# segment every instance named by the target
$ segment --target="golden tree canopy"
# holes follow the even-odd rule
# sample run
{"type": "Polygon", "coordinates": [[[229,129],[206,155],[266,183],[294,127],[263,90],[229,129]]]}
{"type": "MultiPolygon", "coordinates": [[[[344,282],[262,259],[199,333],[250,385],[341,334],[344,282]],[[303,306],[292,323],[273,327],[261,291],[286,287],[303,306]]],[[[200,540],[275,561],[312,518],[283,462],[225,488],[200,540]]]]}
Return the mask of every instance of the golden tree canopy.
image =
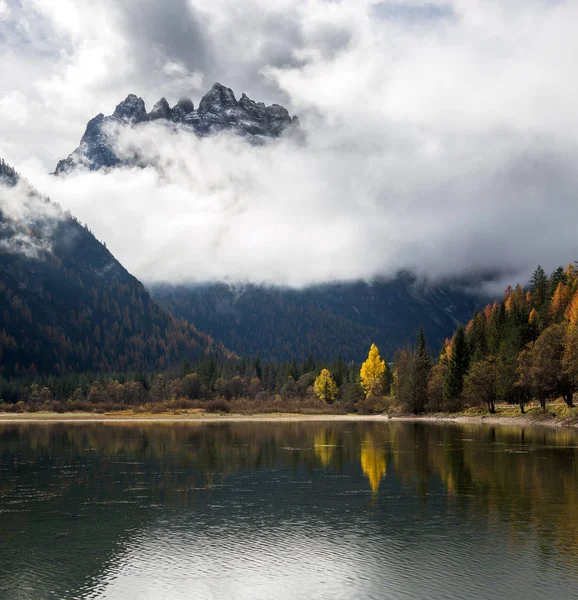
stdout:
{"type": "Polygon", "coordinates": [[[555,291],[551,300],[549,310],[551,317],[563,316],[571,299],[571,293],[569,288],[564,283],[560,282],[555,291]]]}
{"type": "Polygon", "coordinates": [[[322,400],[329,402],[333,401],[337,395],[338,389],[336,384],[331,374],[328,369],[323,369],[320,374],[315,380],[314,385],[314,392],[322,400]]]}
{"type": "Polygon", "coordinates": [[[573,326],[578,324],[578,292],[576,292],[572,298],[570,303],[567,308],[565,312],[565,317],[573,326]]]}
{"type": "Polygon", "coordinates": [[[381,385],[385,371],[385,361],[381,359],[378,348],[375,344],[372,344],[366,361],[362,365],[360,372],[360,383],[367,396],[375,386],[381,385]]]}

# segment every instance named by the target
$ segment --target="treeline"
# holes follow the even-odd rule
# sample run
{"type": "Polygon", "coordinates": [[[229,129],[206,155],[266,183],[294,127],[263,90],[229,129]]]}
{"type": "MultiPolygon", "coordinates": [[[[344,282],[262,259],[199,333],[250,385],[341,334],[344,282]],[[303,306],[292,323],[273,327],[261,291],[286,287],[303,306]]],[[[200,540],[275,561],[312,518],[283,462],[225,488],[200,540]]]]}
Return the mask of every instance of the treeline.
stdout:
{"type": "MultiPolygon", "coordinates": [[[[522,412],[533,398],[545,409],[548,399],[562,397],[569,407],[573,406],[573,396],[578,384],[578,268],[573,264],[547,275],[541,267],[537,268],[527,289],[520,285],[506,290],[504,298],[475,313],[465,327],[459,326],[453,336],[445,342],[436,361],[421,328],[413,345],[399,350],[390,363],[382,358],[377,347],[372,345],[365,363],[346,362],[339,357],[334,362],[318,361],[311,355],[304,361],[281,362],[239,358],[221,351],[201,355],[193,361],[151,372],[143,370],[129,375],[125,371],[100,375],[67,373],[59,376],[45,377],[29,372],[16,377],[0,379],[0,399],[8,406],[23,403],[27,406],[50,408],[50,403],[61,403],[57,409],[118,408],[172,403],[173,408],[202,408],[212,401],[217,409],[232,410],[231,402],[244,401],[243,410],[273,409],[281,411],[306,406],[312,410],[332,409],[341,412],[377,413],[395,411],[407,413],[450,412],[480,405],[495,413],[497,402],[517,404],[522,412]]],[[[180,347],[175,343],[172,357],[176,359],[180,347]]]]}
{"type": "Polygon", "coordinates": [[[397,353],[394,372],[394,393],[397,400],[416,413],[426,410],[441,411],[456,411],[468,406],[485,405],[491,413],[495,412],[497,402],[516,403],[523,413],[528,402],[535,398],[545,410],[547,400],[562,397],[569,408],[573,406],[573,397],[578,384],[578,270],[576,264],[570,264],[565,268],[559,267],[548,277],[540,265],[535,271],[527,290],[520,285],[507,288],[502,301],[487,305],[482,311],[476,312],[465,328],[459,326],[452,338],[447,340],[435,365],[419,343],[415,350],[403,350],[397,353]]]}
{"type": "Polygon", "coordinates": [[[187,401],[196,402],[195,407],[203,407],[206,402],[219,401],[218,407],[229,411],[228,402],[241,399],[259,403],[274,401],[277,411],[289,402],[308,401],[317,407],[323,399],[328,404],[337,404],[337,410],[351,408],[364,397],[360,382],[359,367],[353,363],[347,364],[340,358],[331,363],[315,361],[311,355],[303,362],[263,362],[259,359],[243,360],[220,353],[202,356],[196,361],[185,360],[179,368],[155,373],[116,373],[97,376],[91,373],[44,377],[40,376],[0,379],[0,399],[7,407],[20,403],[39,408],[43,406],[52,407],[51,403],[66,403],[65,407],[54,405],[55,409],[80,410],[102,407],[109,409],[172,402],[172,407],[188,408],[187,401]],[[315,382],[323,371],[330,373],[336,393],[321,397],[315,390],[315,382]]]}

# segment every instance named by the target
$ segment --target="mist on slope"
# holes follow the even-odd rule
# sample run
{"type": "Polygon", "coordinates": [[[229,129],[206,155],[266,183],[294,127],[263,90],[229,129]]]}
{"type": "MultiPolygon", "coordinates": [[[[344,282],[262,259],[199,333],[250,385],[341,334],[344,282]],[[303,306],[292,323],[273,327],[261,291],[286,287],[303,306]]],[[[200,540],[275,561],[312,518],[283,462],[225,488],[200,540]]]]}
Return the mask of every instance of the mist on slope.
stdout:
{"type": "Polygon", "coordinates": [[[18,254],[31,259],[42,259],[48,254],[52,252],[52,236],[59,222],[65,216],[59,206],[52,203],[40,195],[24,180],[20,180],[14,185],[8,185],[0,176],[0,253],[18,254]]]}

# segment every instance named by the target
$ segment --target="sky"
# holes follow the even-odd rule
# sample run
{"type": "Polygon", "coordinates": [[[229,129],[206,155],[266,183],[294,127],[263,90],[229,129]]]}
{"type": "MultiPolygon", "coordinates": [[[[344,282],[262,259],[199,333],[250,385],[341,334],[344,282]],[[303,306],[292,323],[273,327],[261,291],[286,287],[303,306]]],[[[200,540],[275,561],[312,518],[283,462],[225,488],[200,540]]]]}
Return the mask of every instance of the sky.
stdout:
{"type": "Polygon", "coordinates": [[[406,268],[432,280],[492,273],[497,285],[526,280],[538,262],[550,269],[578,258],[578,88],[576,81],[578,3],[564,0],[387,0],[211,0],[0,0],[0,154],[35,186],[87,224],[129,270],[144,281],[247,281],[297,286],[326,281],[390,276],[406,268]],[[151,126],[126,133],[125,144],[138,146],[164,169],[119,169],[110,173],[78,173],[65,178],[48,175],[77,145],[89,119],[101,112],[108,114],[131,92],[143,97],[149,110],[162,95],[172,104],[184,95],[197,102],[216,81],[261,102],[282,104],[301,121],[305,140],[283,139],[259,148],[227,135],[203,140],[151,126]]]}

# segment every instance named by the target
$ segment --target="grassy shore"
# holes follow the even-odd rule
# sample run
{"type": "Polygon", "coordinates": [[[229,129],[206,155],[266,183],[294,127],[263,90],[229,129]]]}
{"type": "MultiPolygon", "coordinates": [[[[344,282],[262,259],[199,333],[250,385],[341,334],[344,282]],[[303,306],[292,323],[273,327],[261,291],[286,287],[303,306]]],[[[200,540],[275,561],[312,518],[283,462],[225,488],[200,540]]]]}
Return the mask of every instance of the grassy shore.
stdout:
{"type": "Polygon", "coordinates": [[[208,413],[198,409],[188,409],[159,412],[133,411],[129,410],[99,413],[87,412],[55,413],[57,412],[0,413],[0,423],[29,422],[190,422],[236,422],[257,421],[261,422],[332,421],[405,421],[446,422],[493,425],[502,424],[524,426],[543,426],[556,427],[569,426],[578,428],[578,407],[570,408],[559,402],[548,404],[548,410],[544,411],[538,406],[530,405],[523,416],[517,407],[506,405],[497,406],[495,415],[479,409],[470,409],[457,413],[429,413],[417,416],[397,413],[369,415],[351,414],[306,414],[275,412],[255,414],[217,413],[208,413]]]}

